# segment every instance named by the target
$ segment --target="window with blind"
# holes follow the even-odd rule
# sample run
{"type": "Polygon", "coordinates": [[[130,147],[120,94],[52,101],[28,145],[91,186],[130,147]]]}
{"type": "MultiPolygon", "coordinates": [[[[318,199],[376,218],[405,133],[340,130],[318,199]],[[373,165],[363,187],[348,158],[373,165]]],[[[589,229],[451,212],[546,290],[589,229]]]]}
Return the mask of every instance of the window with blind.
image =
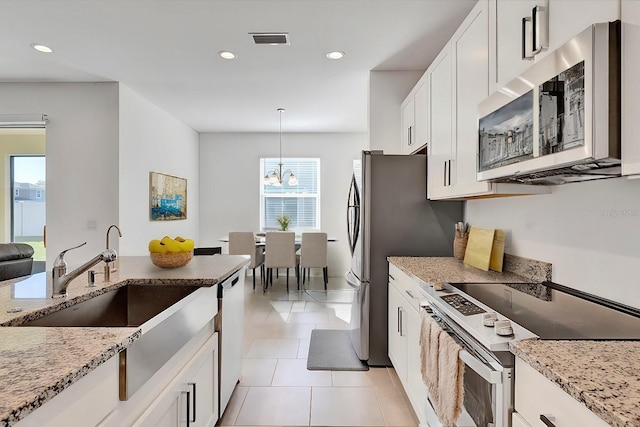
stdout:
{"type": "MultiPolygon", "coordinates": [[[[320,229],[320,160],[316,158],[282,158],[283,182],[281,186],[265,185],[260,179],[260,210],[261,214],[260,225],[261,230],[280,229],[277,219],[279,215],[288,215],[291,220],[288,230],[320,229]],[[298,180],[298,186],[288,186],[289,173],[283,173],[290,169],[298,180]]],[[[260,162],[260,176],[271,175],[274,170],[278,171],[280,159],[276,158],[263,158],[260,162]]]]}

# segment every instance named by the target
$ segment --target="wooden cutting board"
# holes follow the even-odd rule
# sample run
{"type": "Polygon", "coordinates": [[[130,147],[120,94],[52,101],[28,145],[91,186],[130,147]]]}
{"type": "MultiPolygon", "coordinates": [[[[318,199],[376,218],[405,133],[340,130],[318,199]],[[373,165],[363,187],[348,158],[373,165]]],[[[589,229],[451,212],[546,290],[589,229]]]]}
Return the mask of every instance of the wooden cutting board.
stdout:
{"type": "Polygon", "coordinates": [[[477,227],[471,227],[463,263],[482,270],[485,271],[489,270],[490,261],[495,232],[495,229],[488,229],[477,227]]]}
{"type": "Polygon", "coordinates": [[[505,230],[496,229],[495,231],[491,253],[489,269],[495,271],[502,272],[503,268],[504,255],[505,239],[505,230]]]}

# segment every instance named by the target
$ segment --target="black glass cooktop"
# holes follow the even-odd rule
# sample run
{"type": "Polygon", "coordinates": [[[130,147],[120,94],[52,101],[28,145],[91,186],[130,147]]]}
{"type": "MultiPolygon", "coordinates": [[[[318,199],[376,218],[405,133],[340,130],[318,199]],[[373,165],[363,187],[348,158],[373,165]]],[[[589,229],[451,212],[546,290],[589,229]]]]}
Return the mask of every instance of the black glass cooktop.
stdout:
{"type": "Polygon", "coordinates": [[[542,284],[478,284],[472,283],[447,285],[454,287],[527,329],[543,339],[583,339],[606,340],[640,340],[640,310],[615,302],[549,282],[542,284]]]}

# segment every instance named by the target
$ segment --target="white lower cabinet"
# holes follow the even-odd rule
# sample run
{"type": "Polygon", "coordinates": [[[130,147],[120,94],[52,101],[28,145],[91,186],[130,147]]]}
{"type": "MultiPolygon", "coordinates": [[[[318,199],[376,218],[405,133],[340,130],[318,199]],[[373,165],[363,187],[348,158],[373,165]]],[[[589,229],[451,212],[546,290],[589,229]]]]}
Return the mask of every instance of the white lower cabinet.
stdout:
{"type": "Polygon", "coordinates": [[[573,427],[577,426],[604,427],[609,425],[592,412],[588,408],[568,394],[555,384],[550,381],[521,359],[516,356],[515,379],[515,409],[517,413],[512,414],[513,427],[521,426],[532,427],[544,427],[548,425],[541,420],[541,416],[545,417],[557,427],[573,427]]]}
{"type": "Polygon", "coordinates": [[[516,412],[515,411],[512,415],[512,427],[531,427],[521,415],[516,412]]]}
{"type": "Polygon", "coordinates": [[[427,390],[422,380],[421,371],[419,338],[420,334],[421,322],[417,284],[414,280],[394,266],[389,263],[389,298],[388,302],[389,318],[388,338],[389,346],[389,356],[412,406],[421,424],[426,425],[425,405],[427,404],[427,390]]]}
{"type": "Polygon", "coordinates": [[[184,368],[133,425],[137,427],[209,427],[215,425],[218,412],[216,390],[218,382],[218,337],[217,332],[208,340],[184,368]]]}

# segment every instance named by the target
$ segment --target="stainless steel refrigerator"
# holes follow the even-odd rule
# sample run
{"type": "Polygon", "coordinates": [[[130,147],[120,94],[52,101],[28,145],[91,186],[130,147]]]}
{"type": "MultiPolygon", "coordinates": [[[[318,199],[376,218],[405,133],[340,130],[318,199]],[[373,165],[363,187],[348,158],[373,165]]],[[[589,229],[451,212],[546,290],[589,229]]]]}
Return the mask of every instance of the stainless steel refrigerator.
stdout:
{"type": "Polygon", "coordinates": [[[354,160],[354,168],[349,195],[347,217],[349,242],[352,258],[350,271],[346,274],[347,282],[355,289],[351,318],[351,340],[358,357],[372,366],[386,366],[391,364],[388,355],[388,269],[387,256],[452,256],[455,223],[463,219],[463,203],[458,201],[431,201],[427,199],[427,160],[425,155],[385,155],[380,151],[363,151],[361,160],[354,160]]]}

